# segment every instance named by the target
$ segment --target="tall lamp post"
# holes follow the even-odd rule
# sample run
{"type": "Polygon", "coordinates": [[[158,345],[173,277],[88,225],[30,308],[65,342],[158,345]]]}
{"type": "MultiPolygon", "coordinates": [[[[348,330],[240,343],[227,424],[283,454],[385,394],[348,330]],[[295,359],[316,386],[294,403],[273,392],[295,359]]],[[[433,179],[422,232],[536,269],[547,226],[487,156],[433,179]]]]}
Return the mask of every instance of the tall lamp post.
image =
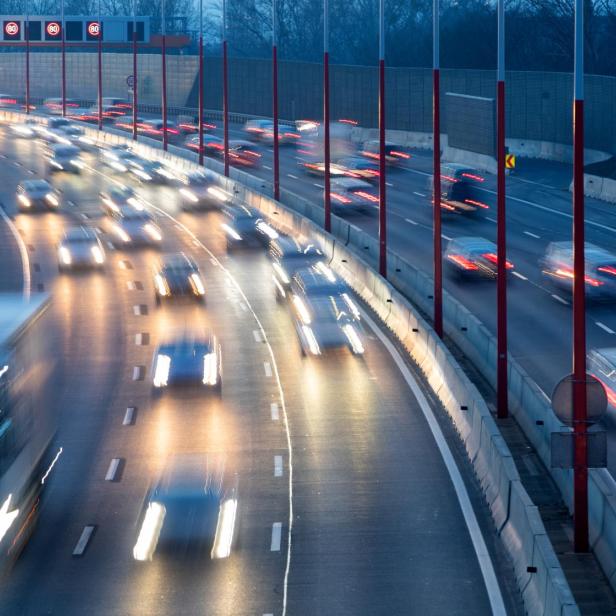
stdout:
{"type": "Polygon", "coordinates": [[[167,114],[167,92],[166,69],[166,5],[165,0],[162,0],[161,16],[162,20],[162,70],[162,112],[163,134],[163,148],[166,152],[168,148],[167,114]]]}
{"type": "Polygon", "coordinates": [[[379,0],[379,147],[379,255],[379,272],[383,277],[387,277],[387,235],[386,224],[387,220],[386,215],[386,179],[385,156],[385,64],[384,53],[385,49],[384,16],[384,4],[385,0],[379,0]]]}
{"type": "Polygon", "coordinates": [[[132,136],[133,140],[137,140],[138,98],[138,72],[137,49],[137,25],[136,14],[137,6],[136,4],[137,0],[133,0],[133,77],[133,103],[132,114],[133,118],[132,125],[132,136]]]}
{"type": "Polygon", "coordinates": [[[66,56],[65,43],[66,39],[65,34],[64,2],[64,0],[62,0],[61,3],[61,78],[62,100],[62,116],[66,117],[66,56]]]}
{"type": "Polygon", "coordinates": [[[228,72],[227,41],[226,12],[226,0],[223,0],[222,7],[223,13],[222,17],[223,69],[223,131],[224,153],[224,172],[225,176],[229,177],[229,143],[228,120],[228,72]]]}
{"type": "Polygon", "coordinates": [[[98,1],[98,39],[97,43],[98,61],[98,129],[102,131],[103,125],[103,107],[102,98],[103,94],[102,77],[102,40],[103,34],[101,16],[101,0],[98,1]]]}
{"type": "Polygon", "coordinates": [[[331,163],[330,140],[330,90],[329,67],[329,4],[328,0],[324,0],[324,11],[323,22],[324,26],[323,69],[323,98],[324,110],[323,115],[324,135],[324,227],[327,232],[331,231],[331,172],[330,167],[331,163]]]}
{"type": "Polygon", "coordinates": [[[440,151],[440,27],[439,22],[440,4],[439,0],[433,0],[433,203],[433,241],[434,263],[434,330],[441,339],[443,335],[443,313],[442,302],[443,294],[442,271],[441,200],[441,174],[440,151]]]}
{"type": "Polygon", "coordinates": [[[26,90],[25,94],[26,94],[25,98],[26,114],[30,114],[30,56],[29,58],[30,50],[29,19],[29,4],[26,0],[26,16],[24,33],[25,35],[26,57],[25,60],[26,64],[25,68],[26,76],[26,82],[25,86],[26,90]]]}
{"type": "Polygon", "coordinates": [[[274,167],[273,171],[274,179],[274,199],[279,201],[280,195],[279,158],[279,138],[278,115],[278,76],[277,53],[277,5],[276,0],[272,0],[272,73],[273,99],[273,143],[274,167]]]}
{"type": "Polygon", "coordinates": [[[203,57],[204,53],[203,46],[203,0],[200,0],[199,7],[199,17],[200,31],[199,40],[199,92],[198,103],[199,107],[198,112],[198,124],[199,146],[199,165],[203,165],[204,161],[203,148],[204,95],[204,61],[203,57]]]}

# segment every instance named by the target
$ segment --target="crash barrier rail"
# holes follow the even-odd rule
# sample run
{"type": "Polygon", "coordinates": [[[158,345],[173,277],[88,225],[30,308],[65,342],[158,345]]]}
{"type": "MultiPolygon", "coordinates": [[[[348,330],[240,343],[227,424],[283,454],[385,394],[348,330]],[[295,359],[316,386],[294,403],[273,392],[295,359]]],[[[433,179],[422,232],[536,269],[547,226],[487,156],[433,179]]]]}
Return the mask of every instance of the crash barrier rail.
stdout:
{"type": "MultiPolygon", "coordinates": [[[[207,160],[207,167],[216,173],[219,185],[239,200],[259,209],[273,226],[283,232],[318,240],[333,268],[373,310],[396,337],[424,375],[450,417],[462,441],[482,488],[496,528],[512,561],[517,582],[528,614],[575,616],[579,610],[546,532],[539,513],[522,484],[510,451],[481,395],[460,367],[449,350],[405,295],[408,291],[419,299],[419,309],[426,311],[429,307],[428,296],[432,289],[430,279],[394,255],[390,255],[392,280],[388,281],[377,274],[373,268],[377,247],[376,240],[334,215],[332,234],[324,232],[319,225],[322,215],[321,208],[286,191],[281,196],[292,206],[286,206],[259,192],[270,188],[268,182],[232,168],[232,179],[221,175],[222,162],[207,160]]],[[[136,144],[119,131],[98,131],[84,124],[89,136],[106,145],[131,145],[142,155],[164,161],[178,170],[186,172],[198,169],[197,154],[172,146],[167,153],[162,151],[160,142],[144,138],[136,144]]],[[[451,318],[457,320],[463,316],[466,329],[463,336],[454,336],[466,346],[477,337],[478,346],[471,358],[483,366],[494,353],[495,345],[486,329],[454,299],[447,296],[445,302],[451,335],[451,318]]],[[[598,503],[596,514],[603,529],[616,517],[616,500],[610,499],[611,509],[606,507],[602,492],[591,489],[591,503],[598,503]]],[[[523,392],[530,379],[521,374],[513,381],[523,392]]],[[[23,121],[24,114],[2,113],[0,117],[10,121],[23,121]]],[[[612,554],[610,538],[606,532],[603,543],[607,547],[606,552],[612,554]]],[[[545,406],[537,409],[548,416],[545,406]]],[[[616,518],[610,528],[616,529],[616,518]]]]}

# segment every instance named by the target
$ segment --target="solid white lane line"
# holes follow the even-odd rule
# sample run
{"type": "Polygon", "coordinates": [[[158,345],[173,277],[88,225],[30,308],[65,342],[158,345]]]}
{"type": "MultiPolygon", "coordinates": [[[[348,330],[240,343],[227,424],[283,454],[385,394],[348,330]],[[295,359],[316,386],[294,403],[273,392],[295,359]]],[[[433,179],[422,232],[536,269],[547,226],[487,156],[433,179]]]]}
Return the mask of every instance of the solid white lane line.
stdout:
{"type": "Polygon", "coordinates": [[[269,166],[264,164],[263,167],[264,169],[268,170],[272,170],[272,167],[269,166]]]}
{"type": "Polygon", "coordinates": [[[270,377],[272,376],[272,372],[271,365],[269,362],[264,362],[264,369],[266,377],[270,377]]]}
{"type": "Polygon", "coordinates": [[[511,274],[522,280],[526,281],[529,279],[518,272],[515,271],[511,274]]]}
{"type": "Polygon", "coordinates": [[[131,425],[133,424],[135,409],[135,407],[128,407],[126,410],[125,415],[123,420],[123,424],[124,426],[131,425]]]}
{"type": "Polygon", "coordinates": [[[441,237],[446,240],[450,241],[452,238],[444,234],[441,234],[441,237]]]}
{"type": "Polygon", "coordinates": [[[85,526],[77,543],[72,553],[73,556],[80,556],[84,553],[89,541],[91,538],[95,527],[92,525],[85,526]]]}
{"type": "Polygon", "coordinates": [[[290,174],[287,174],[288,177],[292,179],[296,179],[295,180],[299,179],[298,176],[294,175],[289,173],[290,174]]]}
{"type": "Polygon", "coordinates": [[[323,187],[325,186],[318,183],[313,183],[313,185],[321,189],[325,188],[323,187]]]}
{"type": "Polygon", "coordinates": [[[558,295],[556,294],[551,294],[551,297],[563,304],[565,305],[569,305],[569,303],[564,299],[558,295]]]}
{"type": "Polygon", "coordinates": [[[246,312],[248,309],[244,302],[240,302],[239,304],[242,311],[246,312]]]}
{"type": "Polygon", "coordinates": [[[524,231],[523,233],[526,235],[531,237],[535,239],[540,239],[540,236],[536,234],[529,231],[524,231]]]}
{"type": "Polygon", "coordinates": [[[0,207],[0,215],[5,221],[16,241],[22,262],[23,280],[23,295],[26,300],[29,300],[31,292],[31,280],[30,265],[27,247],[24,241],[21,237],[16,227],[10,217],[6,213],[2,207],[0,207]]]}
{"type": "Polygon", "coordinates": [[[413,191],[413,194],[420,197],[426,197],[426,194],[417,191],[413,191]]]}
{"type": "Polygon", "coordinates": [[[405,221],[415,226],[419,224],[415,221],[411,219],[407,218],[405,218],[405,221]]]}
{"type": "Polygon", "coordinates": [[[393,183],[387,182],[385,182],[386,186],[394,188],[392,187],[394,187],[393,183]]]}
{"type": "Polygon", "coordinates": [[[418,403],[427,422],[450,477],[463,514],[482,574],[492,610],[493,615],[503,616],[507,614],[493,564],[480,528],[465,485],[455,460],[432,410],[421,389],[398,351],[393,344],[383,333],[368,314],[362,311],[362,317],[388,351],[418,403]]]}
{"type": "Polygon", "coordinates": [[[595,322],[598,327],[599,327],[605,331],[609,334],[615,334],[616,332],[610,328],[606,325],[601,322],[595,322]]]}
{"type": "Polygon", "coordinates": [[[277,477],[281,477],[283,473],[283,462],[282,457],[281,455],[277,455],[275,456],[274,457],[274,476],[277,477]]]}
{"type": "Polygon", "coordinates": [[[485,219],[491,222],[496,223],[497,223],[497,220],[493,218],[486,216],[485,219]]]}
{"type": "Polygon", "coordinates": [[[271,415],[272,421],[278,421],[279,419],[279,411],[278,404],[276,403],[271,403],[271,415]]]}
{"type": "Polygon", "coordinates": [[[271,546],[269,551],[280,551],[281,547],[282,522],[277,522],[272,525],[271,546]]]}
{"type": "Polygon", "coordinates": [[[255,342],[259,343],[262,342],[261,335],[260,337],[260,332],[257,330],[253,330],[253,336],[255,340],[255,342]]]}
{"type": "Polygon", "coordinates": [[[114,481],[119,467],[120,462],[120,458],[113,458],[110,463],[105,477],[105,481],[114,481]]]}

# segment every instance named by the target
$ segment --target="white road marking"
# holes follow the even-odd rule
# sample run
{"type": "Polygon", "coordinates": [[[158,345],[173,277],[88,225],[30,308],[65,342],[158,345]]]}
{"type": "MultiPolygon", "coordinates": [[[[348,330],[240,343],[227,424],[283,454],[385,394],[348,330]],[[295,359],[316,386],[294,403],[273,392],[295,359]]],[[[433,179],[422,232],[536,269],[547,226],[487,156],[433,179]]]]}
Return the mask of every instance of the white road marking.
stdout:
{"type": "Polygon", "coordinates": [[[135,407],[128,407],[126,410],[125,415],[123,420],[123,424],[124,426],[133,424],[134,415],[135,411],[135,407]]]}
{"type": "Polygon", "coordinates": [[[522,280],[526,281],[529,279],[518,272],[515,271],[511,274],[522,280]]]}
{"type": "Polygon", "coordinates": [[[263,167],[264,169],[268,170],[272,170],[272,167],[269,166],[264,164],[263,167]]]}
{"type": "Polygon", "coordinates": [[[283,462],[282,457],[281,455],[277,455],[275,456],[274,457],[274,476],[277,477],[281,477],[283,473],[283,462]]]}
{"type": "Polygon", "coordinates": [[[278,421],[279,419],[279,411],[278,404],[276,403],[271,403],[270,407],[271,409],[271,417],[272,421],[278,421]]]}
{"type": "Polygon", "coordinates": [[[146,345],[146,341],[149,336],[147,333],[137,333],[135,336],[135,344],[138,346],[142,346],[146,345]]]}
{"type": "Polygon", "coordinates": [[[407,218],[405,218],[405,221],[415,226],[419,224],[415,221],[411,219],[407,218]]]}
{"type": "Polygon", "coordinates": [[[142,380],[144,376],[144,370],[142,366],[134,366],[132,380],[135,381],[142,380]]]}
{"type": "Polygon", "coordinates": [[[272,372],[271,365],[269,362],[264,362],[264,369],[266,377],[270,377],[272,376],[272,372]]]}
{"type": "Polygon", "coordinates": [[[426,197],[426,194],[417,191],[413,191],[413,194],[420,197],[426,197]]]}
{"type": "Polygon", "coordinates": [[[247,306],[242,302],[239,303],[241,309],[245,312],[248,310],[247,306]]]}
{"type": "Polygon", "coordinates": [[[418,403],[427,422],[446,467],[456,493],[475,552],[477,556],[491,606],[492,615],[506,616],[506,611],[495,571],[464,482],[450,449],[432,410],[421,389],[400,354],[392,343],[381,331],[369,315],[362,311],[362,316],[388,351],[418,403]]]}
{"type": "Polygon", "coordinates": [[[60,456],[63,452],[63,447],[60,447],[59,449],[47,470],[41,479],[41,484],[44,484],[51,471],[57,462],[60,456]]]}
{"type": "Polygon", "coordinates": [[[294,175],[289,173],[290,174],[287,174],[288,177],[292,179],[296,179],[295,180],[299,179],[298,176],[294,175]]]}
{"type": "Polygon", "coordinates": [[[325,186],[318,183],[313,183],[313,185],[321,189],[325,188],[323,187],[325,186]]]}
{"type": "Polygon", "coordinates": [[[22,263],[23,279],[23,295],[26,300],[29,300],[31,292],[31,280],[30,265],[27,247],[24,241],[21,237],[16,227],[13,222],[3,209],[3,207],[0,207],[0,214],[6,223],[15,239],[19,250],[22,263]]]}
{"type": "Polygon", "coordinates": [[[253,336],[255,340],[255,342],[259,343],[262,342],[261,335],[260,337],[260,332],[257,330],[253,330],[253,336]]]}
{"type": "Polygon", "coordinates": [[[282,524],[281,522],[277,522],[272,525],[271,546],[269,551],[280,551],[281,547],[281,542],[282,524]]]}
{"type": "Polygon", "coordinates": [[[566,300],[559,296],[555,294],[551,294],[551,297],[563,304],[565,305],[569,305],[569,304],[566,300]]]}
{"type": "Polygon", "coordinates": [[[127,281],[127,288],[130,290],[135,290],[136,288],[135,283],[132,281],[127,281]]]}
{"type": "Polygon", "coordinates": [[[444,234],[441,234],[441,237],[446,240],[451,241],[452,238],[444,234]]]}
{"type": "Polygon", "coordinates": [[[615,334],[616,332],[601,322],[595,322],[597,326],[604,330],[605,331],[609,334],[615,334]]]}
{"type": "Polygon", "coordinates": [[[142,305],[134,305],[133,307],[133,311],[135,316],[139,316],[144,314],[143,310],[142,305]]]}
{"type": "Polygon", "coordinates": [[[540,236],[536,234],[529,231],[524,231],[523,233],[526,235],[536,239],[540,239],[540,236]]]}
{"type": "Polygon", "coordinates": [[[105,477],[105,481],[114,481],[119,467],[120,462],[120,458],[113,458],[110,463],[105,477]]]}
{"type": "Polygon", "coordinates": [[[84,553],[89,541],[90,540],[95,528],[92,524],[85,526],[77,543],[72,553],[73,556],[80,556],[84,553]]]}
{"type": "Polygon", "coordinates": [[[394,184],[389,182],[385,182],[386,186],[390,187],[394,187],[394,184]]]}
{"type": "Polygon", "coordinates": [[[485,219],[491,222],[496,223],[497,223],[497,220],[493,218],[486,216],[485,215],[485,219]]]}

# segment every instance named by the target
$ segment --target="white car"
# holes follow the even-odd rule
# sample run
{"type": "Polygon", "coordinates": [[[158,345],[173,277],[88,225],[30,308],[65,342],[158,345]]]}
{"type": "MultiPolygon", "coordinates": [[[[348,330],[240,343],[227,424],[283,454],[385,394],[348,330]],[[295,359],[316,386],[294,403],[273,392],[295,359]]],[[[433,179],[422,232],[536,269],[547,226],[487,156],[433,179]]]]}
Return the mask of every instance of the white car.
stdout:
{"type": "Polygon", "coordinates": [[[104,267],[106,257],[104,248],[96,232],[88,227],[81,226],[79,227],[69,227],[58,247],[58,260],[60,271],[79,267],[96,268],[100,268],[104,267]]]}

